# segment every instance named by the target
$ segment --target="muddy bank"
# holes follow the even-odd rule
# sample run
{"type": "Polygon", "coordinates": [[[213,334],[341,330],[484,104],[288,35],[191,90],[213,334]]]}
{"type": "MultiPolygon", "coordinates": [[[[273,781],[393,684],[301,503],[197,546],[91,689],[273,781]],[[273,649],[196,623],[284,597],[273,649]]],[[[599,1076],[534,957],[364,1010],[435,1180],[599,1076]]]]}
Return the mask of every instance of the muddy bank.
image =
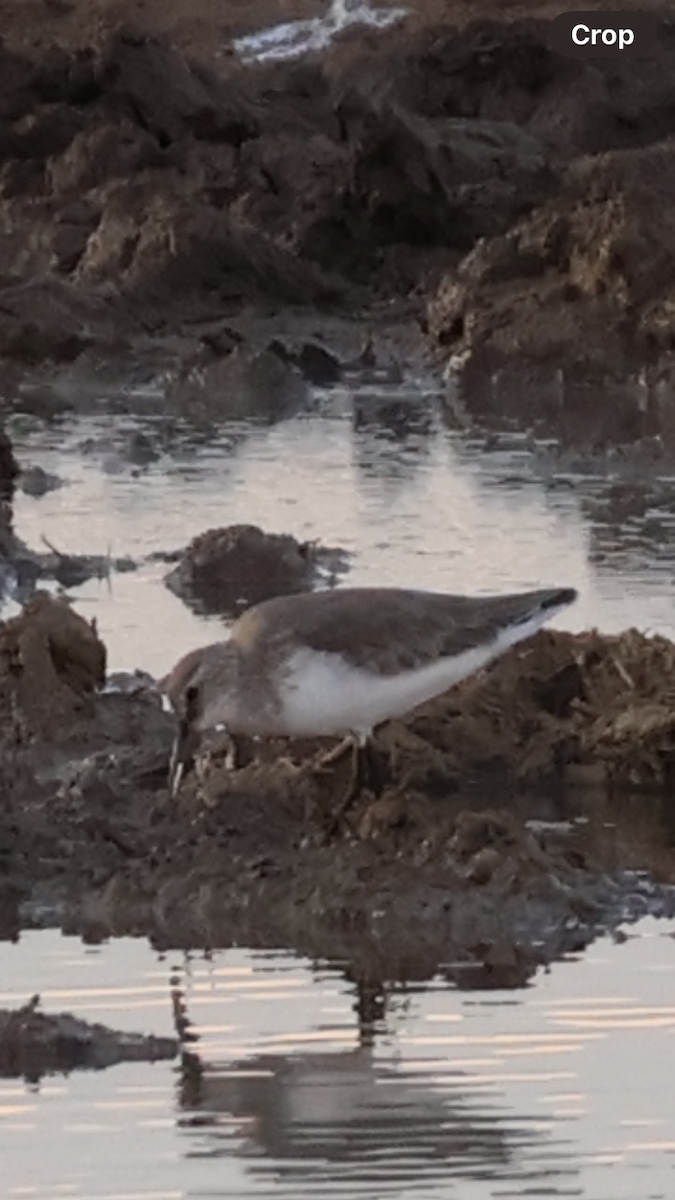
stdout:
{"type": "Polygon", "coordinates": [[[33,1083],[48,1073],[66,1073],[76,1069],[100,1070],[121,1062],[138,1061],[154,1061],[175,1058],[179,1050],[176,1039],[118,1032],[98,1023],[92,1024],[66,1013],[52,1015],[40,1011],[38,996],[17,1010],[0,1010],[0,1077],[22,1076],[33,1083]]]}
{"type": "Polygon", "coordinates": [[[240,770],[225,770],[222,746],[210,743],[174,803],[167,797],[166,770],[175,725],[153,689],[139,680],[131,690],[101,690],[105,651],[94,629],[63,602],[37,595],[21,616],[3,624],[0,639],[3,804],[0,809],[0,875],[3,927],[10,934],[18,921],[54,919],[94,940],[112,933],[149,933],[159,945],[289,945],[310,954],[344,955],[356,970],[393,960],[424,975],[443,961],[469,965],[487,984],[525,979],[537,965],[585,943],[602,929],[648,911],[671,911],[673,878],[671,790],[675,751],[671,682],[675,646],[630,632],[619,638],[542,633],[487,673],[424,709],[407,723],[383,727],[376,741],[386,781],[382,796],[360,795],[333,838],[326,835],[345,787],[348,758],[324,766],[325,743],[269,743],[243,745],[240,770]]]}
{"type": "MultiPolygon", "coordinates": [[[[387,341],[398,360],[421,362],[423,327],[440,362],[469,357],[489,378],[511,363],[619,379],[671,353],[675,241],[669,211],[675,128],[670,93],[675,60],[675,33],[664,9],[655,46],[644,59],[571,61],[549,49],[546,22],[558,7],[540,5],[533,16],[516,7],[418,4],[408,20],[384,32],[346,31],[327,52],[289,63],[244,66],[232,51],[231,38],[260,21],[317,14],[318,4],[257,5],[170,5],[81,4],[28,6],[3,0],[5,40],[0,48],[0,342],[5,400],[14,404],[25,378],[70,377],[74,363],[91,377],[105,360],[162,364],[183,396],[202,338],[220,346],[217,372],[241,381],[241,339],[253,359],[279,339],[295,363],[307,338],[349,361],[367,335],[384,361],[387,341]]],[[[672,425],[670,392],[662,387],[651,424],[672,425]]],[[[279,382],[282,400],[291,382],[279,382]]]]}
{"type": "Polygon", "coordinates": [[[292,594],[326,584],[335,585],[337,574],[346,572],[349,555],[337,548],[325,547],[313,542],[300,542],[291,535],[266,533],[257,526],[240,525],[209,530],[199,535],[176,557],[178,561],[165,577],[166,585],[195,611],[233,616],[257,603],[277,595],[292,594]]]}

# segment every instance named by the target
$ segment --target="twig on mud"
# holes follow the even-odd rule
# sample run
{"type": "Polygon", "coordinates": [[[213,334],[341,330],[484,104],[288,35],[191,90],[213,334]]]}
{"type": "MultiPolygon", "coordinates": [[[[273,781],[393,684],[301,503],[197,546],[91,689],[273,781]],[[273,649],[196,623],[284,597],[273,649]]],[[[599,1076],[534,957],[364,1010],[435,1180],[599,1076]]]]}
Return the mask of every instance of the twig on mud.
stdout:
{"type": "Polygon", "coordinates": [[[79,576],[82,571],[86,572],[85,578],[95,576],[102,579],[106,579],[110,584],[113,568],[112,549],[110,545],[105,556],[71,554],[60,551],[45,535],[40,534],[42,543],[57,560],[59,564],[67,569],[75,570],[76,576],[65,580],[66,586],[76,582],[82,582],[79,576]]]}
{"type": "Polygon", "coordinates": [[[47,538],[45,534],[41,534],[41,541],[51,553],[55,555],[58,559],[62,560],[70,558],[72,556],[59,551],[47,538]]]}

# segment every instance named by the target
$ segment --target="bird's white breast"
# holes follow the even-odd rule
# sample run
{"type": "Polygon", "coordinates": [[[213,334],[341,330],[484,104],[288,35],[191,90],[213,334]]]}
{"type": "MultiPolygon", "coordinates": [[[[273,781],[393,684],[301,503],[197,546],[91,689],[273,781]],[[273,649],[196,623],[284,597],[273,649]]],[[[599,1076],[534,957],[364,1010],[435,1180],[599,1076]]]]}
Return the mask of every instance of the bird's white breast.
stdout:
{"type": "Polygon", "coordinates": [[[376,726],[386,720],[403,715],[482,669],[511,646],[529,636],[551,616],[550,611],[536,615],[527,622],[504,628],[495,639],[451,657],[444,657],[423,667],[385,676],[351,664],[339,654],[318,652],[309,648],[299,648],[290,660],[280,689],[282,733],[292,736],[336,736],[349,733],[367,734],[376,726]]]}

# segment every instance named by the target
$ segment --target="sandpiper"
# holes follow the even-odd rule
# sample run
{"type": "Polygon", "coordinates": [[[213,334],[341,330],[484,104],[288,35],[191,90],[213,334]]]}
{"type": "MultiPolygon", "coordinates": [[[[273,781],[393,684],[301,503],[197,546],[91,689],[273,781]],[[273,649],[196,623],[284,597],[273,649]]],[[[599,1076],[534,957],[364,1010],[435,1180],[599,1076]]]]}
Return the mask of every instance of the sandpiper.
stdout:
{"type": "Polygon", "coordinates": [[[525,639],[577,598],[573,588],[554,588],[507,595],[469,597],[393,588],[351,588],[279,597],[258,604],[244,612],[233,625],[229,639],[208,645],[185,655],[159,684],[179,716],[179,729],[171,758],[169,786],[174,796],[185,770],[191,766],[203,731],[223,725],[231,735],[304,737],[345,736],[353,740],[354,762],[351,797],[368,761],[368,741],[375,727],[391,718],[400,717],[482,669],[515,644],[525,639]]]}

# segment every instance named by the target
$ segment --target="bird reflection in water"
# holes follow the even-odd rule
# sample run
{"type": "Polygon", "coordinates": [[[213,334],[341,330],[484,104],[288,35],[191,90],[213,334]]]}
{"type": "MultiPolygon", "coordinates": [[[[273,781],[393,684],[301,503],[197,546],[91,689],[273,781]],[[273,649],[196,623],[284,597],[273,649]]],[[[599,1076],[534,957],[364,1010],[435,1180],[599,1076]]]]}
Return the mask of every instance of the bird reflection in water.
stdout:
{"type": "Polygon", "coordinates": [[[202,1063],[194,1044],[184,1052],[178,1091],[179,1125],[187,1134],[199,1130],[200,1154],[212,1157],[245,1156],[250,1174],[268,1177],[271,1168],[288,1185],[317,1187],[349,1180],[356,1193],[375,1184],[393,1187],[454,1177],[503,1177],[523,1137],[536,1138],[539,1134],[514,1130],[513,1122],[503,1123],[492,1103],[485,1109],[463,1091],[464,1072],[445,1062],[436,1062],[434,1072],[403,1069],[392,1059],[384,1060],[377,1044],[381,1034],[386,1032],[387,990],[371,979],[356,986],[354,1008],[358,1022],[358,1044],[347,1050],[262,1053],[230,1062],[202,1063]]]}

